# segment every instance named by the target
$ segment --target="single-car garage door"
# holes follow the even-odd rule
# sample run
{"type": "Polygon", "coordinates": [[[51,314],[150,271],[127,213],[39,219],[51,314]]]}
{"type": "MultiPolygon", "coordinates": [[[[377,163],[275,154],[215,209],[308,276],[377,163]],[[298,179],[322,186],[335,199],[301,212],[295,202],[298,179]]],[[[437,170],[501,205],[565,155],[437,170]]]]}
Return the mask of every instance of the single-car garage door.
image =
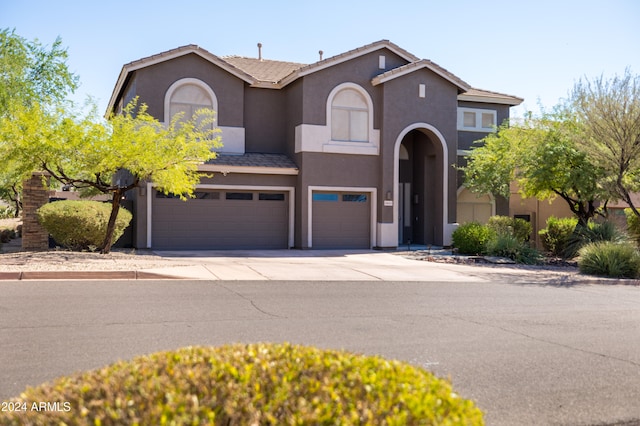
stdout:
{"type": "Polygon", "coordinates": [[[156,192],[152,202],[152,248],[157,249],[279,249],[288,248],[289,199],[287,191],[241,191],[219,190],[198,190],[194,199],[183,201],[175,197],[156,192]]]}
{"type": "Polygon", "coordinates": [[[334,192],[314,191],[312,195],[312,248],[317,249],[344,248],[371,248],[371,202],[369,193],[347,192],[334,192]]]}

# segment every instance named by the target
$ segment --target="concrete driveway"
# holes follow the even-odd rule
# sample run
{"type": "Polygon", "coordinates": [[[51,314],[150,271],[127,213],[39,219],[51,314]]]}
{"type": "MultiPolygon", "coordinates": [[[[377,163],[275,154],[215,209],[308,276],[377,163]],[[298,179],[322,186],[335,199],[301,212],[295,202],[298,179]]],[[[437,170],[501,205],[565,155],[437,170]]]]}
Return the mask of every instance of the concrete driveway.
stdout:
{"type": "Polygon", "coordinates": [[[308,281],[420,281],[465,282],[489,281],[499,277],[508,277],[514,281],[537,282],[543,280],[558,283],[564,283],[590,279],[579,275],[574,269],[556,270],[502,266],[497,267],[423,261],[408,257],[398,252],[327,250],[273,250],[265,251],[239,250],[237,251],[154,251],[153,253],[167,260],[168,267],[144,269],[145,272],[191,279],[222,280],[285,280],[308,281]],[[188,263],[188,266],[173,266],[181,263],[188,263]]]}

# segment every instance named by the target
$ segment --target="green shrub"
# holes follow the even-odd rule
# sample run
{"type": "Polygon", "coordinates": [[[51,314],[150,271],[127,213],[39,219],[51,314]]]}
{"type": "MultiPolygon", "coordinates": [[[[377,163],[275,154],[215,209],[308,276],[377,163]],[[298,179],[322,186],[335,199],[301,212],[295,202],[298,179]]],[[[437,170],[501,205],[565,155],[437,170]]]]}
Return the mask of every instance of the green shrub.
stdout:
{"type": "MultiPolygon", "coordinates": [[[[90,249],[100,246],[104,241],[111,208],[111,204],[94,201],[81,201],[66,200],[49,203],[37,210],[38,220],[51,235],[57,243],[64,247],[76,250],[90,249]]],[[[131,221],[132,215],[128,210],[121,208],[116,221],[113,242],[117,241],[131,221]]]]}
{"type": "Polygon", "coordinates": [[[589,222],[587,227],[581,226],[577,226],[569,238],[564,253],[564,258],[572,258],[577,256],[582,247],[590,243],[603,241],[607,241],[617,243],[628,242],[628,236],[615,226],[613,222],[606,221],[601,223],[589,222]]]}
{"type": "Polygon", "coordinates": [[[541,259],[540,253],[526,242],[518,240],[518,238],[511,234],[499,233],[496,237],[490,240],[487,245],[487,254],[494,256],[505,257],[510,259],[518,263],[527,264],[536,264],[540,263],[541,259]]]}
{"type": "Polygon", "coordinates": [[[0,413],[0,424],[10,424],[20,418],[20,424],[78,424],[82,425],[139,424],[152,425],[169,424],[264,425],[297,424],[435,425],[444,424],[483,425],[482,413],[473,403],[456,395],[448,382],[437,378],[427,371],[396,361],[286,344],[251,344],[247,345],[230,345],[217,348],[192,347],[140,357],[128,362],[120,362],[102,369],[61,378],[54,382],[27,389],[20,397],[20,401],[64,401],[69,403],[69,411],[47,412],[0,413]]]}
{"type": "Polygon", "coordinates": [[[640,255],[631,243],[617,243],[609,241],[600,241],[587,244],[580,249],[578,261],[579,270],[583,273],[593,275],[599,275],[620,278],[637,278],[640,274],[640,255]]]}
{"type": "Polygon", "coordinates": [[[521,242],[528,241],[533,229],[531,224],[525,220],[520,218],[514,218],[507,216],[496,215],[489,218],[487,225],[489,228],[494,230],[497,235],[504,234],[511,235],[521,242]]]}
{"type": "Polygon", "coordinates": [[[495,237],[495,231],[477,222],[469,222],[459,226],[452,234],[452,242],[454,247],[458,249],[459,254],[478,255],[485,254],[488,241],[495,237]]]}
{"type": "Polygon", "coordinates": [[[624,211],[626,218],[627,227],[627,231],[632,239],[636,242],[636,244],[640,245],[640,217],[636,216],[633,212],[631,208],[624,209],[624,211]]]}
{"type": "Polygon", "coordinates": [[[15,216],[15,211],[12,207],[8,206],[0,206],[0,219],[5,219],[14,218],[15,216]]]}
{"type": "Polygon", "coordinates": [[[546,222],[546,228],[539,231],[539,234],[544,250],[555,256],[564,256],[569,240],[575,229],[578,221],[577,218],[557,218],[551,215],[546,222]]]}

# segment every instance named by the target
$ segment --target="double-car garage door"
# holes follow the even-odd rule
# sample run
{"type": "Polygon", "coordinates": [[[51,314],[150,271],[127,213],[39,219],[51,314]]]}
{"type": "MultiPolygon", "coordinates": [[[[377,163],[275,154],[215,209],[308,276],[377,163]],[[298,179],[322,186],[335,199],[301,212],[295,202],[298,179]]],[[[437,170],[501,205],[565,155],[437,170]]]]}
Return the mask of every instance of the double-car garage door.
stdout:
{"type": "Polygon", "coordinates": [[[288,191],[247,191],[225,190],[206,190],[198,189],[195,198],[185,201],[156,192],[152,201],[152,240],[151,244],[154,249],[279,249],[288,248],[289,220],[289,198],[288,191]]]}

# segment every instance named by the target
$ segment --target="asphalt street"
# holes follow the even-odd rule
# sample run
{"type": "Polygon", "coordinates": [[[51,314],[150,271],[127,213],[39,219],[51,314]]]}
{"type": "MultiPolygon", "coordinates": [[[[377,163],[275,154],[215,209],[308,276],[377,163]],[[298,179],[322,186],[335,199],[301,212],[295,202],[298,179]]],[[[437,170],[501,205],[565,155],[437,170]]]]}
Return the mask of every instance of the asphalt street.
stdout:
{"type": "Polygon", "coordinates": [[[34,385],[72,372],[100,367],[123,358],[191,345],[218,345],[232,342],[283,341],[385,356],[410,362],[450,379],[461,396],[475,400],[485,413],[488,425],[595,425],[640,423],[640,286],[588,284],[547,285],[504,282],[399,282],[193,281],[94,281],[0,282],[0,400],[16,396],[28,385],[34,385]]]}

